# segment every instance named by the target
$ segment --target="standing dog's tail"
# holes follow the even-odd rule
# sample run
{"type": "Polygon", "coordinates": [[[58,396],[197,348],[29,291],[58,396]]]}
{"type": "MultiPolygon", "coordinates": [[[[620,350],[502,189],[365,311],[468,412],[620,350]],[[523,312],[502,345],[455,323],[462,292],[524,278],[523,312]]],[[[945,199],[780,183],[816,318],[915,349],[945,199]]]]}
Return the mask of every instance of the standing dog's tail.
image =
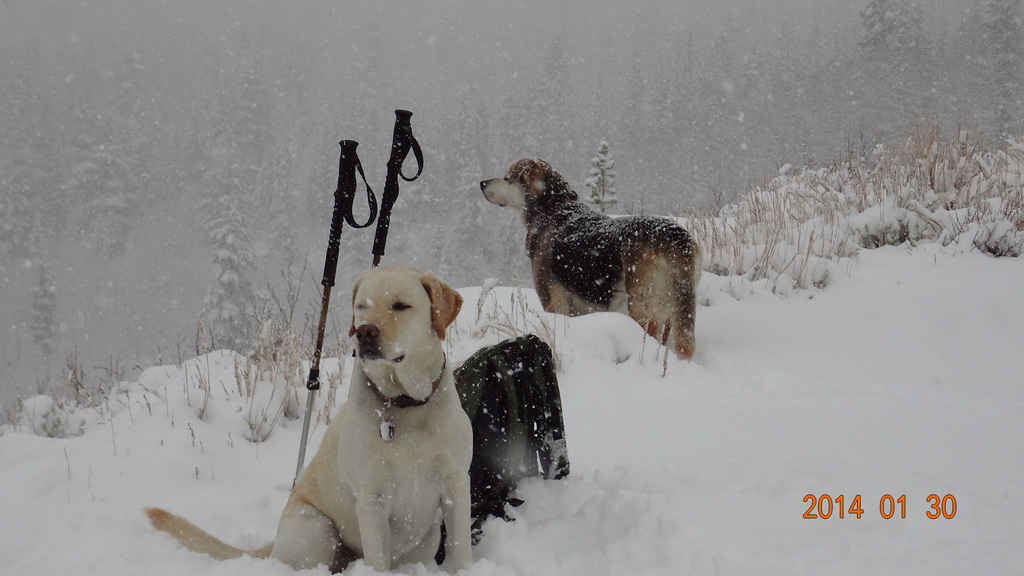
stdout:
{"type": "Polygon", "coordinates": [[[159,508],[146,508],[145,513],[154,527],[169,534],[177,540],[188,549],[198,553],[205,554],[217,560],[225,560],[239,557],[246,555],[258,558],[264,558],[269,557],[273,544],[268,545],[256,551],[247,551],[229,545],[206,532],[185,519],[159,508]]]}

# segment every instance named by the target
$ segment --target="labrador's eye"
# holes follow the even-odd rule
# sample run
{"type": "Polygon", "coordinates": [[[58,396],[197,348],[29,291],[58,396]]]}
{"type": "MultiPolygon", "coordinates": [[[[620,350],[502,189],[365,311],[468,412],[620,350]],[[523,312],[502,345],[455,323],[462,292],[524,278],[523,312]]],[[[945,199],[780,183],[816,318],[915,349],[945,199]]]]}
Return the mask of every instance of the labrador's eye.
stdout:
{"type": "Polygon", "coordinates": [[[392,304],[391,309],[394,311],[403,311],[412,307],[409,305],[399,301],[392,304]]]}

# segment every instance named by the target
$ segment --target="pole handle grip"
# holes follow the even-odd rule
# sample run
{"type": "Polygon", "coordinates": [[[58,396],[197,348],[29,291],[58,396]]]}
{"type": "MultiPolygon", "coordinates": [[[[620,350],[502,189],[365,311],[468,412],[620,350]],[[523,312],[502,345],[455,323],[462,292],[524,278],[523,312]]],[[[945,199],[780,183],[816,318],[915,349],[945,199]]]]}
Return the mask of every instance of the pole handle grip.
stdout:
{"type": "Polygon", "coordinates": [[[421,175],[423,168],[423,155],[420,145],[412,133],[411,122],[412,112],[405,110],[395,110],[396,119],[394,128],[391,155],[387,164],[387,174],[381,200],[381,205],[372,250],[374,257],[374,267],[379,263],[380,257],[384,254],[389,230],[391,211],[399,195],[399,177],[407,182],[415,181],[421,175]],[[411,149],[417,162],[417,170],[415,175],[407,178],[402,171],[402,166],[411,149]]]}
{"type": "Polygon", "coordinates": [[[334,286],[335,282],[343,223],[347,223],[353,228],[358,229],[365,228],[374,222],[378,215],[378,207],[376,197],[368,184],[356,150],[358,142],[350,140],[344,140],[339,143],[341,149],[339,163],[338,182],[334,197],[334,207],[332,215],[328,245],[322,282],[322,286],[334,286]],[[366,191],[369,214],[366,221],[362,223],[355,220],[353,210],[357,187],[356,172],[363,181],[366,191]]]}

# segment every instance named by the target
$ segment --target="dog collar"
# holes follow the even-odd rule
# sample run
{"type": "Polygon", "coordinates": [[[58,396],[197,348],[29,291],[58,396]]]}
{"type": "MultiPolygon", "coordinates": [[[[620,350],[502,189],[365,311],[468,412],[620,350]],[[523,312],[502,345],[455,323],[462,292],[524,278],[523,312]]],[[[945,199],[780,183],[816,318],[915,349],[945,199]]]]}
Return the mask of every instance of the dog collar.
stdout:
{"type": "Polygon", "coordinates": [[[401,395],[394,397],[390,397],[383,394],[378,385],[371,380],[367,379],[368,385],[374,393],[384,404],[385,410],[393,407],[401,409],[417,407],[426,405],[439,388],[446,368],[446,357],[441,372],[437,379],[433,382],[430,394],[422,400],[418,400],[406,394],[401,395]]]}

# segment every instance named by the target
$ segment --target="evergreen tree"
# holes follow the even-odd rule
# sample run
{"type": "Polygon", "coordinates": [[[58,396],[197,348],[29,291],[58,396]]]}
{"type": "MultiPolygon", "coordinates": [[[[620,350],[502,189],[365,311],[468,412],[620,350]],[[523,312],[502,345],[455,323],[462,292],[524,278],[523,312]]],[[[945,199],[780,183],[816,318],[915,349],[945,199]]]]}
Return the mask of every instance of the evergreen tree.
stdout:
{"type": "Polygon", "coordinates": [[[991,85],[993,74],[990,60],[984,14],[982,10],[972,10],[965,13],[957,28],[954,41],[945,43],[944,64],[941,68],[945,73],[950,98],[945,99],[949,117],[966,119],[967,123],[979,128],[983,126],[987,131],[995,122],[995,106],[988,103],[994,101],[994,90],[991,85]]]}
{"type": "Polygon", "coordinates": [[[570,105],[571,78],[570,71],[570,63],[560,40],[556,39],[548,49],[544,59],[541,81],[536,93],[541,97],[532,103],[535,108],[533,117],[539,120],[540,139],[539,148],[545,154],[552,158],[551,162],[558,162],[561,158],[568,159],[574,147],[575,135],[575,112],[570,105]]]}
{"type": "Polygon", "coordinates": [[[423,231],[434,237],[434,252],[443,276],[458,285],[471,285],[482,281],[476,275],[497,263],[493,251],[492,221],[488,216],[498,216],[497,211],[488,210],[478,185],[483,171],[478,154],[478,145],[483,135],[478,128],[481,115],[479,110],[473,108],[463,99],[450,122],[452,141],[444,159],[443,174],[450,176],[439,187],[447,197],[439,202],[448,209],[440,211],[431,226],[450,231],[444,235],[423,231]],[[467,250],[466,246],[475,246],[474,250],[467,250]]]}
{"type": "Polygon", "coordinates": [[[691,117],[695,119],[690,132],[693,136],[691,147],[693,164],[698,166],[707,186],[714,185],[723,175],[741,169],[742,163],[736,156],[742,152],[744,123],[745,119],[739,100],[743,66],[741,42],[742,34],[731,28],[716,35],[706,56],[695,66],[692,83],[695,87],[696,113],[691,117]]]}
{"type": "Polygon", "coordinates": [[[128,94],[133,91],[127,83],[122,83],[102,67],[101,60],[90,50],[84,50],[76,62],[80,70],[71,80],[74,99],[70,124],[70,137],[60,156],[66,167],[64,173],[67,197],[57,204],[66,204],[77,233],[103,258],[113,258],[123,254],[127,246],[127,239],[140,212],[138,167],[141,163],[132,158],[143,146],[143,137],[128,106],[128,94]],[[118,110],[116,106],[125,106],[126,110],[118,110]],[[111,95],[110,88],[118,91],[111,95]]]}
{"type": "Polygon", "coordinates": [[[626,144],[625,148],[635,150],[643,147],[647,144],[646,137],[652,124],[650,112],[653,108],[652,101],[653,96],[645,73],[646,69],[644,56],[640,52],[638,48],[634,48],[630,61],[626,85],[626,91],[622,123],[619,127],[619,132],[625,139],[626,144]]]}
{"type": "Polygon", "coordinates": [[[92,123],[102,135],[93,148],[79,151],[85,153],[85,159],[72,168],[73,190],[77,193],[81,207],[80,230],[92,238],[97,254],[108,259],[124,254],[127,244],[127,238],[138,210],[137,192],[134,186],[135,180],[123,157],[124,149],[119,142],[114,141],[109,127],[112,120],[105,118],[95,118],[92,123]]]}
{"type": "Polygon", "coordinates": [[[1024,50],[1020,12],[1021,0],[989,0],[986,9],[985,34],[992,63],[992,71],[996,100],[996,133],[1002,137],[1011,136],[1019,136],[1020,124],[1016,114],[1020,111],[1019,98],[1021,80],[1021,67],[1024,63],[1024,50]]]}
{"type": "Polygon", "coordinates": [[[860,12],[861,26],[861,44],[873,57],[886,60],[903,61],[917,48],[921,46],[924,39],[923,14],[919,6],[907,0],[873,0],[860,12]]]}
{"type": "MultiPolygon", "coordinates": [[[[52,158],[47,156],[45,148],[48,139],[39,136],[44,132],[42,120],[45,114],[26,75],[20,74],[0,84],[0,102],[5,113],[0,114],[0,163],[0,262],[6,258],[27,258],[33,250],[29,240],[33,235],[40,207],[48,205],[43,201],[52,201],[52,192],[49,188],[52,178],[48,169],[52,158]]],[[[56,218],[63,207],[60,202],[51,210],[47,208],[50,218],[56,218]]]]}
{"type": "Polygon", "coordinates": [[[436,171],[447,176],[436,186],[423,188],[440,192],[433,202],[436,215],[419,235],[434,238],[433,255],[438,273],[455,285],[478,285],[487,278],[496,277],[506,280],[519,275],[519,266],[527,260],[524,253],[522,224],[511,217],[511,211],[502,210],[486,201],[480,191],[479,182],[488,172],[485,165],[495,163],[487,157],[487,116],[483,105],[468,104],[471,99],[466,95],[448,120],[450,145],[436,171]]]}
{"type": "Polygon", "coordinates": [[[48,265],[44,262],[37,262],[38,277],[37,286],[32,289],[31,322],[30,326],[32,338],[41,348],[46,355],[50,354],[59,326],[57,315],[57,303],[55,282],[48,265]]]}
{"type": "Polygon", "coordinates": [[[274,248],[274,255],[290,259],[299,255],[298,236],[299,212],[303,199],[296,187],[290,184],[293,180],[291,163],[296,155],[295,150],[296,144],[294,140],[289,140],[288,145],[280,146],[271,151],[265,166],[266,174],[264,181],[267,194],[262,203],[267,208],[265,217],[267,221],[265,229],[270,238],[269,244],[274,248]]]}
{"type": "Polygon", "coordinates": [[[915,124],[922,116],[937,114],[932,96],[937,76],[924,30],[924,17],[921,8],[907,0],[872,0],[861,13],[861,57],[856,59],[851,67],[854,72],[848,80],[851,99],[858,103],[853,112],[853,125],[870,127],[872,138],[890,136],[915,124]]]}
{"type": "Polygon", "coordinates": [[[204,224],[216,280],[204,300],[201,316],[216,346],[244,352],[250,348],[256,333],[256,293],[248,274],[256,268],[256,257],[252,247],[250,228],[255,218],[255,204],[260,192],[270,187],[266,164],[273,141],[269,122],[270,110],[268,91],[253,68],[249,68],[251,73],[243,78],[239,90],[226,90],[213,103],[213,112],[204,115],[215,123],[202,137],[208,144],[201,164],[204,168],[202,183],[204,224]]]}
{"type": "MultiPolygon", "coordinates": [[[[145,82],[142,76],[144,65],[138,53],[125,49],[120,55],[120,63],[109,73],[109,85],[116,90],[108,102],[109,114],[115,125],[116,137],[124,153],[121,159],[127,166],[136,183],[135,188],[153,176],[148,172],[160,163],[151,140],[155,138],[157,125],[148,116],[145,104],[147,96],[144,92],[145,82]]],[[[141,196],[141,188],[136,194],[141,196]]]]}
{"type": "Polygon", "coordinates": [[[12,169],[5,166],[0,167],[0,260],[6,257],[26,257],[30,251],[27,241],[33,228],[30,194],[32,187],[31,180],[25,178],[26,166],[14,159],[12,169]]]}
{"type": "Polygon", "coordinates": [[[609,208],[617,203],[615,188],[615,179],[617,174],[614,168],[615,161],[610,151],[609,143],[603,139],[599,145],[596,156],[591,159],[591,167],[589,175],[584,181],[584,185],[590,191],[586,200],[595,205],[600,212],[605,213],[609,208]]]}
{"type": "Polygon", "coordinates": [[[575,139],[575,112],[570,106],[570,80],[569,63],[560,41],[556,39],[548,48],[545,54],[540,74],[532,79],[526,89],[511,95],[503,105],[502,125],[509,128],[503,132],[506,157],[519,157],[527,155],[544,159],[556,166],[570,159],[575,139]]]}
{"type": "Polygon", "coordinates": [[[267,177],[265,166],[275,145],[274,131],[271,123],[272,107],[271,95],[260,66],[252,63],[245,66],[248,72],[242,79],[236,100],[226,107],[234,146],[238,152],[237,160],[242,171],[239,175],[254,186],[249,193],[259,193],[267,177]]]}
{"type": "Polygon", "coordinates": [[[211,173],[209,180],[218,188],[216,194],[203,203],[203,211],[206,215],[206,236],[215,273],[215,280],[203,303],[202,319],[217,346],[242,352],[247,350],[256,333],[255,314],[255,291],[247,273],[255,268],[256,258],[251,249],[245,218],[239,208],[239,180],[227,176],[218,169],[211,173]]]}

